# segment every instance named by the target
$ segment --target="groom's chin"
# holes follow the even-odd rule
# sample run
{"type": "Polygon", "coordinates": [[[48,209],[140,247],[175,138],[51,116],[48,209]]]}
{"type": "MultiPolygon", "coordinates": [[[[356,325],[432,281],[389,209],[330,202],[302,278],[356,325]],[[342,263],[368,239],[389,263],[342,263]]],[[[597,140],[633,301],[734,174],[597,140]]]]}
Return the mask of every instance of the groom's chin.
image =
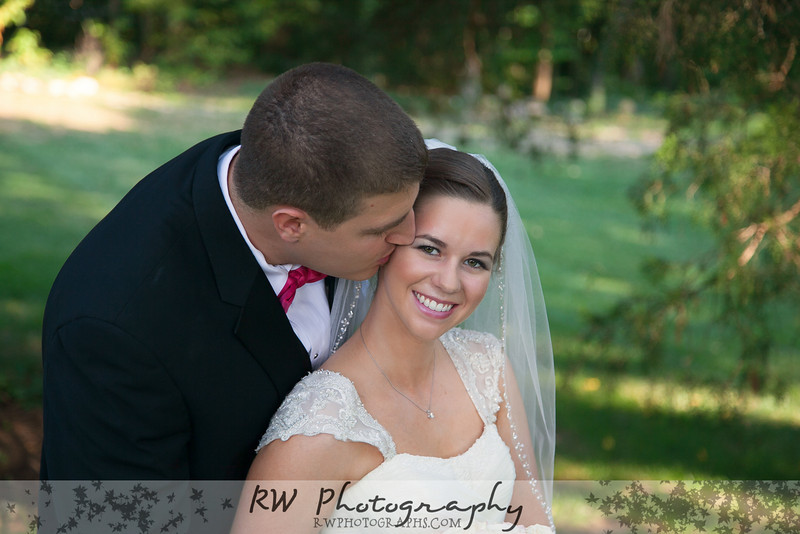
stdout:
{"type": "Polygon", "coordinates": [[[344,277],[339,278],[344,278],[348,280],[356,281],[356,282],[368,280],[375,276],[379,270],[377,266],[370,271],[344,277]]]}
{"type": "Polygon", "coordinates": [[[341,275],[332,274],[331,276],[338,278],[343,279],[354,281],[363,281],[368,280],[375,276],[379,272],[381,265],[376,265],[370,268],[362,270],[358,272],[344,273],[341,275]]]}

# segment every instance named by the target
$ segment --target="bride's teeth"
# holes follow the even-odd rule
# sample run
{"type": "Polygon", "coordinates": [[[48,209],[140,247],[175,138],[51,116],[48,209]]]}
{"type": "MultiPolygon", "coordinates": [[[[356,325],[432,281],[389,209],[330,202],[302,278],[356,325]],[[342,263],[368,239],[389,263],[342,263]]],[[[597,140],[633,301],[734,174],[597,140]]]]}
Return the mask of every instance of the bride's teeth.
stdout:
{"type": "Polygon", "coordinates": [[[419,302],[428,308],[434,311],[441,312],[449,311],[453,305],[451,304],[447,304],[439,303],[421,295],[421,294],[415,292],[415,296],[419,302]]]}

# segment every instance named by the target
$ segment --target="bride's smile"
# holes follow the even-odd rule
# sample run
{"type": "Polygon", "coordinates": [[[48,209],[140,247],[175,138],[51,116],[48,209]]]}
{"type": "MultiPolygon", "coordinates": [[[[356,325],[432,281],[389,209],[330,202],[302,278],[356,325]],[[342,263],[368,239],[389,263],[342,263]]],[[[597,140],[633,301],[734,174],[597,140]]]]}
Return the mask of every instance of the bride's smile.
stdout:
{"type": "Polygon", "coordinates": [[[451,311],[454,305],[453,303],[443,303],[433,299],[414,291],[413,293],[417,298],[420,303],[427,308],[433,311],[441,313],[447,313],[451,311]]]}
{"type": "Polygon", "coordinates": [[[499,218],[489,205],[441,195],[435,195],[416,207],[416,234],[412,245],[398,247],[391,259],[382,269],[376,295],[376,304],[385,299],[389,309],[396,315],[395,322],[404,326],[412,336],[426,340],[434,340],[469,316],[483,298],[491,276],[494,258],[501,234],[499,218]]]}

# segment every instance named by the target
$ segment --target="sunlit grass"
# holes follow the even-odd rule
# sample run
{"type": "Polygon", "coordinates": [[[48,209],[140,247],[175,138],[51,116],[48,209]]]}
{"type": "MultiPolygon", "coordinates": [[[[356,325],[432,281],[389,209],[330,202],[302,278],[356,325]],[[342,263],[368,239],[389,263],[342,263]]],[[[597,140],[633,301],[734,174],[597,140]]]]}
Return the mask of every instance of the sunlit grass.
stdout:
{"type": "Polygon", "coordinates": [[[35,402],[41,391],[40,365],[42,313],[49,288],[62,264],[80,240],[119,200],[139,179],[186,148],[208,136],[240,127],[253,96],[236,94],[222,97],[172,95],[168,97],[134,92],[101,91],[98,95],[79,99],[43,94],[6,93],[2,95],[0,131],[0,403],[10,397],[26,402],[35,402]],[[74,129],[74,125],[82,120],[91,127],[74,129]]]}
{"type": "Polygon", "coordinates": [[[606,311],[643,284],[642,261],[651,255],[683,260],[706,252],[710,238],[684,213],[658,234],[645,232],[628,196],[629,188],[651,169],[647,159],[609,158],[571,160],[553,157],[530,158],[501,149],[486,152],[508,183],[527,226],[536,255],[549,316],[558,373],[556,479],[632,478],[637,479],[800,478],[800,460],[793,445],[800,437],[800,370],[797,349],[777,349],[771,363],[772,375],[786,382],[782,392],[751,393],[746,387],[730,382],[740,364],[733,338],[721,325],[708,324],[706,310],[693,310],[696,322],[680,333],[666,331],[667,349],[661,367],[649,368],[640,354],[628,345],[601,346],[582,337],[587,331],[586,316],[606,311]]]}
{"type": "MultiPolygon", "coordinates": [[[[534,246],[549,316],[558,373],[558,434],[556,476],[560,479],[799,478],[800,462],[795,445],[800,439],[800,377],[797,349],[780,343],[771,360],[771,372],[784,382],[781,391],[755,395],[730,382],[739,357],[723,330],[707,323],[702,309],[697,312],[699,322],[676,337],[670,332],[670,351],[659,369],[644,369],[641,355],[623,344],[604,347],[584,339],[586,316],[603,312],[633,291],[642,280],[641,261],[653,253],[675,258],[696,256],[707,248],[708,238],[686,218],[675,220],[663,234],[641,232],[641,222],[627,196],[630,187],[651,168],[646,158],[603,157],[572,160],[546,156],[531,158],[494,145],[461,147],[486,154],[508,182],[534,246]]],[[[79,114],[101,109],[91,129],[72,129],[55,114],[39,113],[29,119],[13,118],[0,121],[0,401],[10,398],[37,403],[40,393],[40,346],[41,318],[49,288],[61,265],[86,232],[143,176],[201,139],[239,127],[262,85],[243,83],[215,94],[139,93],[116,89],[80,102],[39,97],[40,107],[72,105],[79,114]]]]}
{"type": "Polygon", "coordinates": [[[667,377],[657,379],[615,374],[576,373],[569,376],[558,374],[559,447],[557,455],[556,479],[596,478],[663,479],[769,479],[796,478],[800,470],[800,457],[795,453],[800,418],[797,409],[800,385],[794,385],[783,399],[756,394],[715,384],[688,386],[667,377]]]}

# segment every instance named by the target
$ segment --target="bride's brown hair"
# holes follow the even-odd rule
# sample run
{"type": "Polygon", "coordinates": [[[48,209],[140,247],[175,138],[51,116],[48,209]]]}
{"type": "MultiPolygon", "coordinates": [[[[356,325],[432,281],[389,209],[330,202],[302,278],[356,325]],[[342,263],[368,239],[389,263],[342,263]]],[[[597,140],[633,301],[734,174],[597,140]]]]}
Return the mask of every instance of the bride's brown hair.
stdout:
{"type": "Polygon", "coordinates": [[[502,247],[505,237],[508,215],[508,210],[505,192],[492,172],[474,157],[466,153],[445,148],[437,148],[429,151],[428,163],[416,200],[415,207],[420,205],[432,197],[441,195],[489,205],[498,216],[501,224],[501,232],[498,250],[502,247]]]}

